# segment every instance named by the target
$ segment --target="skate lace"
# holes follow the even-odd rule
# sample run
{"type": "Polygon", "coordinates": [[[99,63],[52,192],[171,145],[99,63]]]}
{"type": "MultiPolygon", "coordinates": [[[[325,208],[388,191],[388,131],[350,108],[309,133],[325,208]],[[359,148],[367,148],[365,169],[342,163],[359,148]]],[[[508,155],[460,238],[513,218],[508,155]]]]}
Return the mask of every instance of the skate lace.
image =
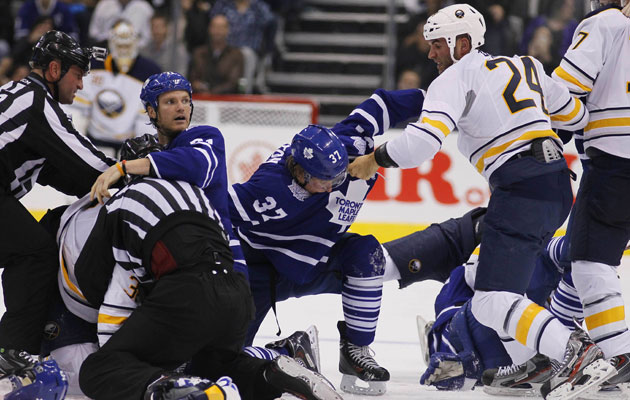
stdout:
{"type": "Polygon", "coordinates": [[[34,364],[38,362],[39,360],[37,356],[32,355],[29,353],[25,351],[20,351],[22,352],[18,353],[19,358],[21,358],[26,361],[30,363],[30,364],[34,364]]]}
{"type": "Polygon", "coordinates": [[[519,365],[513,364],[512,365],[504,366],[500,366],[496,375],[499,376],[505,376],[510,375],[518,371],[519,371],[520,367],[519,365]]]}
{"type": "Polygon", "coordinates": [[[381,368],[376,362],[373,357],[376,353],[368,346],[359,346],[348,343],[348,351],[350,356],[359,366],[364,367],[368,367],[381,368]]]}

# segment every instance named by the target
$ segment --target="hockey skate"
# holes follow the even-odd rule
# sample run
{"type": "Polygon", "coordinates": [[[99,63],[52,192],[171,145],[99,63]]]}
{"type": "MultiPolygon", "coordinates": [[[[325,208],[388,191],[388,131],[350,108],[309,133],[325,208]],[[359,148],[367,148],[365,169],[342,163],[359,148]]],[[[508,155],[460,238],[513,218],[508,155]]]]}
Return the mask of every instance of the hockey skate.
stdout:
{"type": "Polygon", "coordinates": [[[358,346],[353,344],[348,341],[346,333],[346,325],[344,321],[339,321],[337,326],[340,333],[340,354],[339,371],[343,374],[340,387],[344,392],[362,395],[383,395],[386,391],[386,383],[390,378],[389,372],[384,368],[377,364],[373,357],[372,351],[369,346],[358,346]],[[357,378],[367,383],[367,387],[355,385],[357,378]]]}
{"type": "Polygon", "coordinates": [[[491,369],[484,371],[482,378],[483,388],[484,392],[493,395],[528,397],[540,397],[540,389],[544,382],[551,378],[552,366],[548,357],[542,354],[538,354],[523,364],[519,365],[502,366],[497,369],[491,369]]]}
{"type": "Polygon", "coordinates": [[[175,374],[161,377],[149,385],[145,391],[144,400],[206,400],[213,399],[236,400],[242,400],[236,386],[229,377],[221,377],[216,383],[209,380],[197,377],[179,374],[175,374]]]}
{"type": "Polygon", "coordinates": [[[293,358],[299,363],[310,370],[316,372],[321,372],[318,332],[316,326],[311,326],[305,331],[297,331],[288,337],[265,345],[266,348],[276,350],[281,348],[285,348],[289,351],[289,356],[293,358]]]}
{"type": "Polygon", "coordinates": [[[617,374],[615,367],[604,360],[602,352],[581,328],[577,328],[570,336],[562,363],[553,365],[553,371],[549,380],[542,385],[541,394],[546,399],[572,399],[587,396],[598,391],[600,384],[617,374]]]}
{"type": "Polygon", "coordinates": [[[308,400],[344,400],[334,389],[332,384],[323,376],[304,367],[296,360],[287,356],[282,355],[275,359],[264,372],[264,376],[267,382],[280,391],[289,393],[301,399],[308,400]]]}
{"type": "Polygon", "coordinates": [[[435,321],[431,321],[427,322],[421,315],[416,315],[416,320],[422,356],[426,366],[430,365],[429,364],[430,358],[430,351],[428,341],[428,337],[435,321]]]}
{"type": "Polygon", "coordinates": [[[0,348],[0,380],[10,375],[20,375],[31,370],[38,361],[37,357],[30,354],[24,351],[16,351],[18,350],[0,348]]]}
{"type": "Polygon", "coordinates": [[[607,361],[614,366],[618,374],[602,383],[599,391],[589,396],[587,400],[613,400],[630,399],[630,354],[626,353],[613,357],[607,361]]]}

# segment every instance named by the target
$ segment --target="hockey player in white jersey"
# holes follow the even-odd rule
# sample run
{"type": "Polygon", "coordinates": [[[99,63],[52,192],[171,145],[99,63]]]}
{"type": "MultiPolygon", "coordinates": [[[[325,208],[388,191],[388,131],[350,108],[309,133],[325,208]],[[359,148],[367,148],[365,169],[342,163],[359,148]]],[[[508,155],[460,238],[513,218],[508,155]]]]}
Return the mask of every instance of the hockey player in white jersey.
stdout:
{"type": "Polygon", "coordinates": [[[630,235],[630,107],[630,20],[621,13],[621,6],[628,6],[628,0],[617,1],[593,1],[594,11],[585,17],[576,29],[571,45],[553,74],[554,78],[568,87],[573,95],[583,97],[591,117],[582,136],[589,167],[583,174],[573,211],[569,253],[572,269],[572,277],[584,308],[586,326],[591,336],[618,371],[618,375],[607,381],[604,387],[630,383],[630,334],[625,318],[621,285],[616,271],[630,235]]]}
{"type": "Polygon", "coordinates": [[[104,61],[93,63],[91,76],[85,80],[83,89],[78,92],[74,104],[69,108],[80,131],[88,136],[95,145],[107,152],[112,156],[117,157],[119,148],[126,139],[139,136],[147,131],[147,126],[150,122],[139,96],[143,83],[149,76],[161,72],[160,67],[150,59],[138,55],[138,39],[133,27],[128,21],[120,20],[111,28],[108,43],[110,54],[104,61]]]}
{"type": "Polygon", "coordinates": [[[540,62],[530,57],[513,57],[491,56],[476,49],[484,43],[485,23],[480,13],[467,4],[457,4],[442,9],[428,19],[423,33],[432,46],[428,57],[436,62],[440,75],[429,87],[420,120],[407,126],[402,135],[381,146],[372,154],[357,159],[348,167],[351,175],[367,179],[373,176],[379,166],[410,168],[432,158],[439,149],[445,136],[457,128],[459,149],[489,182],[492,193],[483,225],[484,243],[481,249],[471,310],[476,319],[502,336],[507,336],[532,349],[532,356],[538,351],[559,362],[543,394],[548,398],[572,398],[597,388],[599,384],[615,374],[615,369],[603,359],[603,353],[583,331],[578,329],[573,333],[547,311],[524,296],[538,255],[547,241],[568,216],[572,199],[570,172],[562,155],[562,143],[551,127],[578,129],[586,125],[588,113],[580,101],[572,97],[566,88],[546,75],[540,62]]]}

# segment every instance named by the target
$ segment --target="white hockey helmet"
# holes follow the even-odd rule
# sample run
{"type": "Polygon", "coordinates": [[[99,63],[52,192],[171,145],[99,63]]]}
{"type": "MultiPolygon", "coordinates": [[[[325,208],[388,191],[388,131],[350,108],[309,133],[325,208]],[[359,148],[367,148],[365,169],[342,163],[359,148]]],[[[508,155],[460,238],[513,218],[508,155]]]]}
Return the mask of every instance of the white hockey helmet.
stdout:
{"type": "Polygon", "coordinates": [[[138,54],[138,37],[132,24],[125,20],[118,20],[112,27],[109,33],[108,44],[110,52],[121,72],[127,73],[133,64],[138,54]]]}
{"type": "Polygon", "coordinates": [[[454,63],[459,61],[455,59],[454,52],[457,36],[464,34],[468,34],[471,39],[471,48],[475,49],[483,45],[485,41],[484,37],[486,29],[485,21],[481,13],[471,6],[467,4],[456,4],[442,8],[436,13],[429,17],[424,26],[424,37],[427,41],[444,38],[450,50],[451,57],[454,63]]]}

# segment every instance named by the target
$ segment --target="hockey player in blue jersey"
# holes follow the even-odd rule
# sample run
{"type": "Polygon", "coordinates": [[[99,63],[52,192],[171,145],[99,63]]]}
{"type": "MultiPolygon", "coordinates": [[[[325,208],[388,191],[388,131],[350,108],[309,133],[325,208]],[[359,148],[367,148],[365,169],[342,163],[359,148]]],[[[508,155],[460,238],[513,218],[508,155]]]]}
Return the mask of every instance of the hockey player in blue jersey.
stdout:
{"type": "MultiPolygon", "coordinates": [[[[141,175],[169,179],[186,181],[202,188],[220,215],[222,224],[230,237],[230,244],[234,257],[234,268],[247,276],[247,270],[238,239],[234,235],[228,209],[228,187],[226,167],[224,138],[218,128],[210,126],[197,126],[189,129],[193,109],[191,84],[181,75],[174,72],[165,72],[150,76],[144,84],[140,96],[153,125],[157,128],[158,142],[164,146],[163,151],[151,153],[148,157],[121,163],[128,174],[141,175]]],[[[101,202],[109,195],[108,188],[120,179],[121,174],[117,167],[113,166],[100,175],[92,187],[91,194],[101,202]]]]}
{"type": "Polygon", "coordinates": [[[230,216],[242,244],[250,275],[250,282],[256,305],[256,315],[246,342],[251,343],[264,317],[277,301],[319,293],[341,293],[345,320],[338,323],[341,340],[340,370],[344,375],[340,389],[351,392],[381,394],[385,392],[385,385],[390,373],[372,358],[369,347],[374,339],[380,308],[385,259],[379,242],[371,235],[364,236],[347,232],[377,178],[366,181],[353,179],[346,175],[348,159],[374,151],[373,137],[401,122],[418,115],[424,96],[421,90],[386,91],[380,89],[362,103],[345,119],[330,129],[312,124],[294,136],[291,143],[281,147],[264,162],[247,182],[233,185],[230,191],[230,216]],[[356,377],[368,382],[369,388],[356,386],[356,377]]]}
{"type": "MultiPolygon", "coordinates": [[[[420,332],[423,351],[427,368],[420,380],[422,384],[434,386],[441,390],[466,390],[483,383],[485,392],[493,395],[539,396],[542,384],[551,376],[551,364],[549,358],[540,354],[531,358],[528,350],[509,337],[499,337],[495,331],[480,324],[471,313],[470,306],[479,254],[478,249],[466,264],[455,268],[435,300],[436,320],[427,324],[420,332]]],[[[531,300],[547,309],[568,327],[572,329],[574,325],[573,319],[581,320],[583,316],[579,298],[571,280],[570,263],[561,257],[567,242],[564,237],[556,237],[549,242],[544,253],[538,257],[536,268],[526,293],[531,300]]]]}

